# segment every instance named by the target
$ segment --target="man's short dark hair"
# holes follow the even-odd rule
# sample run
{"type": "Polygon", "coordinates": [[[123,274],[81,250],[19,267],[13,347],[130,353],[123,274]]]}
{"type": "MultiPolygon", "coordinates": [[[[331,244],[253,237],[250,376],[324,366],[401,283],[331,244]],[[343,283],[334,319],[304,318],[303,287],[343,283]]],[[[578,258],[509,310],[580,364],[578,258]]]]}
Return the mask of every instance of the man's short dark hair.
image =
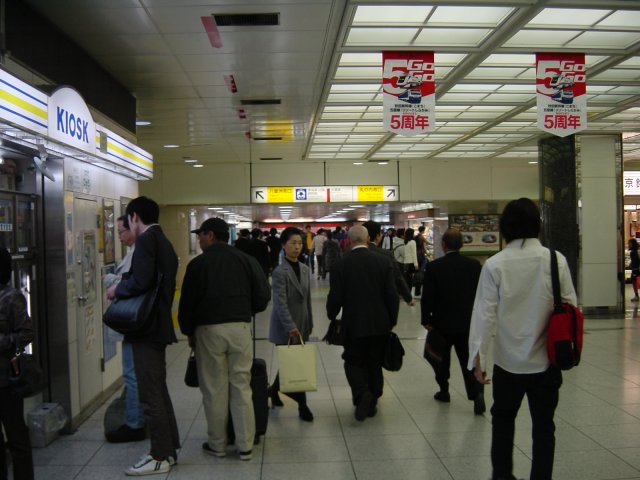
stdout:
{"type": "Polygon", "coordinates": [[[426,229],[425,226],[422,225],[418,227],[418,232],[420,233],[424,233],[425,229],[426,229]]]}
{"type": "Polygon", "coordinates": [[[274,236],[277,235],[277,229],[275,227],[271,227],[269,231],[270,235],[274,236]]]}
{"type": "Polygon", "coordinates": [[[122,222],[124,229],[125,227],[128,231],[130,229],[127,215],[123,215],[117,218],[117,222],[122,222]]]}
{"type": "Polygon", "coordinates": [[[377,237],[381,232],[381,227],[380,223],[370,220],[363,223],[362,226],[366,228],[368,232],[370,240],[370,242],[375,242],[377,237]]]}
{"type": "Polygon", "coordinates": [[[262,231],[258,228],[254,228],[251,232],[251,237],[254,239],[259,239],[262,235],[262,231]]]}
{"type": "Polygon", "coordinates": [[[462,236],[459,230],[454,228],[450,228],[445,231],[442,237],[442,241],[448,250],[459,250],[462,248],[463,244],[462,236]]]}
{"type": "Polygon", "coordinates": [[[11,278],[12,268],[12,262],[11,255],[5,247],[0,247],[0,284],[8,284],[11,278]]]}
{"type": "Polygon", "coordinates": [[[280,240],[283,245],[287,243],[291,237],[295,235],[299,235],[302,238],[304,234],[301,230],[295,227],[288,227],[283,230],[283,231],[280,236],[280,240]]]}
{"type": "Polygon", "coordinates": [[[159,206],[155,201],[145,196],[141,196],[134,199],[127,205],[126,210],[127,216],[133,216],[134,213],[138,215],[141,221],[145,225],[150,225],[158,222],[159,218],[159,206]]]}
{"type": "Polygon", "coordinates": [[[540,232],[541,222],[539,209],[531,199],[525,197],[515,200],[513,200],[506,205],[502,213],[499,224],[500,230],[505,240],[509,242],[515,239],[538,238],[540,232]]]}

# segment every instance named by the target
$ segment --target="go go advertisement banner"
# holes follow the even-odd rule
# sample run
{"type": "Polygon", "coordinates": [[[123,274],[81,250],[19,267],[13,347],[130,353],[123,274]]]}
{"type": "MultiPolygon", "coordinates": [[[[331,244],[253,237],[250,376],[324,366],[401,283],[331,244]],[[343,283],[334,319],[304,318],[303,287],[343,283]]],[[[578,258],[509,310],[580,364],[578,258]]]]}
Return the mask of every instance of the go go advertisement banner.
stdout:
{"type": "Polygon", "coordinates": [[[586,79],[585,68],[585,55],[581,53],[536,53],[536,60],[537,123],[539,128],[549,133],[563,137],[579,132],[587,128],[586,79]]]}
{"type": "Polygon", "coordinates": [[[384,125],[385,130],[404,136],[413,136],[433,130],[435,126],[435,83],[434,52],[427,52],[411,51],[407,52],[389,51],[383,53],[383,91],[384,125]]]}

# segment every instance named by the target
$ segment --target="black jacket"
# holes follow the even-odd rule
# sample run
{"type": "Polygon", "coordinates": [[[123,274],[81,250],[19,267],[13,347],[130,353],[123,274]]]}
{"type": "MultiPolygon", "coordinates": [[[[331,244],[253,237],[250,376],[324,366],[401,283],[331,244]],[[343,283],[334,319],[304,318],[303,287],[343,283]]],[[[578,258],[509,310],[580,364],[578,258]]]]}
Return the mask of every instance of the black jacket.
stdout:
{"type": "Polygon", "coordinates": [[[138,334],[130,334],[125,336],[125,341],[170,344],[177,341],[173,325],[172,314],[172,305],[175,293],[178,260],[175,251],[159,225],[152,225],[135,239],[135,249],[130,270],[117,285],[115,293],[116,298],[126,298],[139,295],[150,289],[156,284],[159,271],[163,274],[162,284],[158,294],[157,307],[154,311],[154,318],[147,330],[138,334]]]}
{"type": "Polygon", "coordinates": [[[430,324],[443,333],[468,333],[477,286],[481,270],[481,264],[476,260],[462,255],[458,252],[451,252],[438,259],[428,263],[425,268],[421,305],[421,324],[426,325],[430,324]]]}
{"type": "Polygon", "coordinates": [[[365,248],[356,248],[348,253],[341,261],[337,263],[330,276],[330,288],[326,306],[329,319],[335,319],[342,308],[342,320],[346,329],[347,339],[381,335],[388,333],[397,323],[399,304],[399,298],[394,281],[393,266],[388,259],[365,248]]]}
{"type": "Polygon", "coordinates": [[[250,322],[252,315],[265,309],[270,299],[271,293],[267,278],[256,260],[238,249],[223,243],[215,243],[188,264],[182,286],[178,317],[182,333],[188,336],[194,335],[197,326],[235,322],[250,322]]]}
{"type": "Polygon", "coordinates": [[[390,260],[393,266],[393,273],[394,279],[398,293],[406,303],[410,303],[413,299],[413,297],[405,279],[399,264],[396,261],[392,250],[383,249],[377,246],[373,243],[369,243],[369,249],[373,252],[378,254],[390,260]]]}

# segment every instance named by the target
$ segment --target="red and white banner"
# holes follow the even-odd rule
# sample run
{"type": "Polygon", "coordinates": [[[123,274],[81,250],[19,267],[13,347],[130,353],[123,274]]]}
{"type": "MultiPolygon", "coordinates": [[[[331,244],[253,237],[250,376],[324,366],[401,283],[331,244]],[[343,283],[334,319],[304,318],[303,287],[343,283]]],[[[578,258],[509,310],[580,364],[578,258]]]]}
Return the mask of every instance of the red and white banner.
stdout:
{"type": "Polygon", "coordinates": [[[536,60],[537,122],[540,129],[558,136],[563,137],[579,132],[587,128],[586,76],[585,71],[585,55],[580,53],[536,53],[536,60]]]}
{"type": "Polygon", "coordinates": [[[383,92],[384,124],[385,130],[404,136],[412,136],[424,133],[434,129],[435,125],[435,82],[434,53],[414,51],[407,52],[389,51],[383,53],[383,92]]]}

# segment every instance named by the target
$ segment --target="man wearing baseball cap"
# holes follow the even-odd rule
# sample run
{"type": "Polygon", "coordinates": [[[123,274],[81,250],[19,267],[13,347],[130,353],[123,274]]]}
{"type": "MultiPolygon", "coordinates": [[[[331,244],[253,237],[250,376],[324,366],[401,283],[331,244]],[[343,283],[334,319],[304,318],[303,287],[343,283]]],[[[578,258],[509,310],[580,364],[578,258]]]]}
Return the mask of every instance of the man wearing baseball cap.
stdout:
{"type": "Polygon", "coordinates": [[[252,315],[265,309],[270,299],[270,285],[258,262],[252,257],[229,244],[229,227],[223,219],[215,217],[205,220],[200,227],[192,232],[197,235],[203,253],[196,257],[188,264],[182,286],[178,317],[182,333],[188,336],[190,347],[195,348],[199,383],[203,398],[203,405],[208,427],[207,431],[208,439],[202,446],[204,453],[218,457],[226,456],[226,429],[230,410],[235,430],[237,452],[241,460],[251,460],[255,431],[255,422],[250,384],[252,360],[251,334],[250,325],[252,315]]]}

